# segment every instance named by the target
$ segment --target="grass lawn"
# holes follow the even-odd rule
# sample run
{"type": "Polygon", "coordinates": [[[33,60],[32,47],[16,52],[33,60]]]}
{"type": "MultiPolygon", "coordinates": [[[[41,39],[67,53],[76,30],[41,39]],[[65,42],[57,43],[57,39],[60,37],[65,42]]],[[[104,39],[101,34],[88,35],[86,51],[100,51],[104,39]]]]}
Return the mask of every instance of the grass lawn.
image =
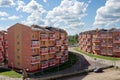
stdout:
{"type": "Polygon", "coordinates": [[[108,60],[117,61],[115,60],[120,60],[120,58],[111,57],[105,56],[97,55],[90,53],[85,52],[81,50],[77,47],[73,49],[80,52],[81,52],[81,53],[94,58],[99,58],[108,60]]]}
{"type": "Polygon", "coordinates": [[[77,62],[77,58],[76,55],[75,55],[71,53],[69,53],[68,61],[64,63],[54,67],[46,69],[42,72],[35,73],[35,74],[33,75],[38,76],[42,74],[50,74],[51,73],[60,71],[70,67],[77,62]]]}
{"type": "Polygon", "coordinates": [[[7,69],[0,68],[0,75],[7,76],[13,78],[20,78],[21,76],[22,75],[14,71],[7,69]]]}

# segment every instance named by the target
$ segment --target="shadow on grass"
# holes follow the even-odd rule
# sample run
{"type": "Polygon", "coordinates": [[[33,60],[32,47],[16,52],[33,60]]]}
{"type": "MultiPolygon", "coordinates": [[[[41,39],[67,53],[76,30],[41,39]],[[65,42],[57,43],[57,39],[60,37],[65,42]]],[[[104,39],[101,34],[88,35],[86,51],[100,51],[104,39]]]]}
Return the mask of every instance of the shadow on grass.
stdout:
{"type": "Polygon", "coordinates": [[[0,68],[0,73],[4,72],[11,71],[10,69],[0,68]]]}

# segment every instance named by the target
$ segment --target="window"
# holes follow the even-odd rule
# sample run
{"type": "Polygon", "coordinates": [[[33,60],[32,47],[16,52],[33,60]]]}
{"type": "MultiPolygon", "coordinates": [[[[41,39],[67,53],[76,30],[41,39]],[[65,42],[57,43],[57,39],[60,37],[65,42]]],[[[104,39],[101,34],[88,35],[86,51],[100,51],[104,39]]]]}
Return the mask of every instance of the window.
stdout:
{"type": "Polygon", "coordinates": [[[21,49],[17,49],[17,52],[21,51],[19,50],[21,49]]]}
{"type": "Polygon", "coordinates": [[[33,33],[32,38],[34,38],[34,34],[33,33]]]}
{"type": "Polygon", "coordinates": [[[17,65],[20,65],[19,61],[18,63],[17,61],[17,65]]]}
{"type": "Polygon", "coordinates": [[[20,35],[18,33],[17,38],[18,39],[20,35]]]}
{"type": "Polygon", "coordinates": [[[21,43],[18,41],[17,44],[18,45],[21,43]]]}
{"type": "Polygon", "coordinates": [[[17,56],[18,60],[20,57],[21,56],[17,56]]]}
{"type": "Polygon", "coordinates": [[[37,51],[34,49],[32,49],[33,54],[35,52],[37,51]]]}

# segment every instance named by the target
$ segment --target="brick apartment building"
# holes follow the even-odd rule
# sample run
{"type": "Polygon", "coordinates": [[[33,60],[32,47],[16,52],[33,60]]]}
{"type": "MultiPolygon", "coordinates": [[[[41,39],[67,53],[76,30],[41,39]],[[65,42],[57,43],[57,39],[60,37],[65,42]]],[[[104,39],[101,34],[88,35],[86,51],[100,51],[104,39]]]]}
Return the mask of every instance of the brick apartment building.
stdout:
{"type": "Polygon", "coordinates": [[[79,34],[79,44],[78,42],[79,46],[79,49],[84,51],[90,53],[101,55],[109,56],[120,57],[120,29],[108,29],[110,30],[100,29],[101,30],[95,29],[97,30],[94,30],[83,32],[79,34]]]}
{"type": "Polygon", "coordinates": [[[12,26],[8,29],[8,66],[11,68],[17,69],[19,70],[24,69],[28,69],[28,72],[31,72],[44,69],[50,67],[57,65],[61,64],[59,63],[64,63],[68,58],[68,40],[66,31],[64,31],[64,30],[51,27],[41,27],[37,25],[32,25],[31,27],[21,24],[18,23],[12,26]]]}
{"type": "Polygon", "coordinates": [[[6,58],[7,61],[8,57],[7,55],[8,55],[7,51],[8,53],[8,49],[7,36],[7,32],[5,31],[0,31],[0,64],[4,62],[6,58]]]}

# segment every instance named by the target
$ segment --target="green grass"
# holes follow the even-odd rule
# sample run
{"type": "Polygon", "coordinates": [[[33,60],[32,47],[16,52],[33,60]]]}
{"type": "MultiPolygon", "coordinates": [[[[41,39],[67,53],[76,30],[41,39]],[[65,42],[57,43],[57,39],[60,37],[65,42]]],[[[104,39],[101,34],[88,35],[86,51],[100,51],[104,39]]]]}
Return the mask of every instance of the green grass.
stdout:
{"type": "Polygon", "coordinates": [[[58,66],[60,67],[57,66],[50,68],[47,69],[42,72],[35,73],[34,75],[37,76],[44,74],[48,74],[60,71],[70,67],[77,62],[77,58],[75,54],[69,53],[68,61],[67,61],[64,63],[60,65],[58,66]]]}
{"type": "Polygon", "coordinates": [[[81,50],[77,47],[73,49],[80,52],[81,52],[81,53],[94,58],[99,58],[108,60],[117,61],[115,60],[120,60],[120,58],[111,57],[105,56],[97,55],[90,53],[85,52],[81,50]]]}
{"type": "Polygon", "coordinates": [[[13,78],[20,78],[21,76],[22,75],[14,71],[7,69],[0,68],[0,75],[7,76],[13,78]]]}

